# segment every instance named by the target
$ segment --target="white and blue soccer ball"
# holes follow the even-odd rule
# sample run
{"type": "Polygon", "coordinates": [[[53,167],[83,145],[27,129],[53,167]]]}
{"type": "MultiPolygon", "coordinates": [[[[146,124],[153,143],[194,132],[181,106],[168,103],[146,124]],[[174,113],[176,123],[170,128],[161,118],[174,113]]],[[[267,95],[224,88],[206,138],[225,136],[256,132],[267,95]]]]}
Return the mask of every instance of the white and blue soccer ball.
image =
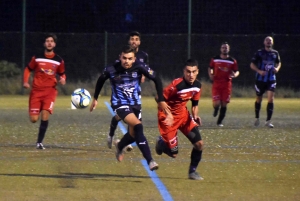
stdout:
{"type": "Polygon", "coordinates": [[[83,88],[79,88],[75,90],[74,91],[71,95],[71,102],[74,107],[78,109],[82,109],[88,107],[91,101],[91,96],[89,92],[85,89],[83,88]]]}

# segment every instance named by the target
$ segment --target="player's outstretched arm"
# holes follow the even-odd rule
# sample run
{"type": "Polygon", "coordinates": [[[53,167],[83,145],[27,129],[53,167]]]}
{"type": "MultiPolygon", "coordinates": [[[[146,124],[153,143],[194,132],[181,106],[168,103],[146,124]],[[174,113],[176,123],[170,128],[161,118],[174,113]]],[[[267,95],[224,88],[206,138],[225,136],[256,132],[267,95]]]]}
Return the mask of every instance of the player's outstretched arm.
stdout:
{"type": "Polygon", "coordinates": [[[208,68],[208,75],[211,81],[215,80],[214,79],[213,69],[209,67],[208,68]]]}
{"type": "Polygon", "coordinates": [[[66,75],[64,74],[60,76],[60,78],[59,82],[61,85],[65,85],[66,83],[66,75]]]}
{"type": "Polygon", "coordinates": [[[90,106],[90,112],[92,112],[95,108],[96,110],[96,107],[98,103],[99,102],[95,99],[94,98],[90,106]]]}
{"type": "Polygon", "coordinates": [[[192,106],[191,110],[192,114],[192,116],[195,122],[200,126],[202,126],[202,122],[200,116],[198,116],[198,110],[199,112],[198,105],[195,106],[192,106]]]}
{"type": "Polygon", "coordinates": [[[106,74],[101,74],[103,75],[100,75],[97,81],[94,93],[92,104],[90,106],[90,112],[92,112],[96,107],[98,103],[97,100],[101,90],[107,78],[105,75],[106,74]]]}
{"type": "Polygon", "coordinates": [[[30,71],[28,67],[27,66],[24,70],[23,77],[23,87],[26,88],[30,88],[30,85],[28,81],[29,81],[30,73],[30,71]]]}
{"type": "Polygon", "coordinates": [[[281,65],[281,61],[280,63],[276,64],[273,70],[274,73],[278,73],[279,69],[280,71],[281,65]]]}

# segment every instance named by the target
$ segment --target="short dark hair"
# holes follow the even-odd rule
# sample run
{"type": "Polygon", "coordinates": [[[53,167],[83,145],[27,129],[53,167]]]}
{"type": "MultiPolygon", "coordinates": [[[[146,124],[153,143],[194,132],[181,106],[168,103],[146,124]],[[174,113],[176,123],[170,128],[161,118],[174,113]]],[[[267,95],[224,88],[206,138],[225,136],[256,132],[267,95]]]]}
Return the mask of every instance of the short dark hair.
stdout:
{"type": "Polygon", "coordinates": [[[128,35],[128,39],[129,41],[130,37],[137,36],[141,39],[141,34],[137,31],[133,31],[129,33],[128,35]]]}
{"type": "Polygon", "coordinates": [[[45,35],[44,40],[44,42],[47,38],[52,37],[55,43],[57,42],[57,36],[53,33],[49,33],[45,35]]]}
{"type": "Polygon", "coordinates": [[[122,52],[120,53],[127,53],[125,54],[130,53],[132,53],[130,52],[134,53],[135,56],[135,50],[128,45],[127,45],[122,48],[122,52]]]}
{"type": "Polygon", "coordinates": [[[197,66],[198,68],[198,61],[194,59],[188,59],[187,61],[186,59],[185,66],[197,66]]]}
{"type": "Polygon", "coordinates": [[[226,45],[230,46],[228,42],[226,41],[225,41],[221,43],[221,47],[222,45],[226,45]]]}

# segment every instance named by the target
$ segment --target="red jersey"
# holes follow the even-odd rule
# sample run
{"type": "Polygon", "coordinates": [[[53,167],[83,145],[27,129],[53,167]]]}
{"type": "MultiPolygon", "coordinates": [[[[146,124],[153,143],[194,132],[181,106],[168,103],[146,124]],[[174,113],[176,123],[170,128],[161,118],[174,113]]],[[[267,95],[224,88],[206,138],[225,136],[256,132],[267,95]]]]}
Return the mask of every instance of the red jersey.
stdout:
{"type": "Polygon", "coordinates": [[[214,77],[214,83],[217,82],[217,83],[222,82],[228,82],[232,80],[231,75],[232,71],[238,71],[237,61],[234,58],[230,57],[223,59],[218,55],[218,56],[213,57],[210,62],[210,67],[213,71],[214,77]]]}
{"type": "Polygon", "coordinates": [[[32,87],[34,89],[38,89],[51,87],[55,87],[57,83],[56,74],[60,75],[64,75],[65,71],[64,61],[61,57],[54,53],[54,54],[49,56],[44,54],[33,56],[27,67],[30,71],[34,71],[34,75],[32,87]]]}
{"type": "Polygon", "coordinates": [[[191,85],[182,78],[178,78],[173,80],[171,84],[164,89],[164,93],[163,93],[166,103],[170,106],[172,114],[175,115],[180,115],[182,111],[186,111],[186,105],[189,100],[192,100],[199,101],[201,92],[201,83],[197,80],[191,85]]]}

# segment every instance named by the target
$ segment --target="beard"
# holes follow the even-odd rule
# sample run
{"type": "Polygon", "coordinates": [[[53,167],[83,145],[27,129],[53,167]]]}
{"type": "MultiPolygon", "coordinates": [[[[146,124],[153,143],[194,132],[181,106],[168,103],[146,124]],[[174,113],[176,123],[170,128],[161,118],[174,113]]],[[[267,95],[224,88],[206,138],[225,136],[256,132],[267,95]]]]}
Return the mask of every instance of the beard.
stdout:
{"type": "Polygon", "coordinates": [[[230,54],[227,52],[222,52],[222,55],[227,56],[230,54]]]}
{"type": "Polygon", "coordinates": [[[45,48],[46,52],[52,52],[54,48],[46,48],[48,47],[45,48]]]}

